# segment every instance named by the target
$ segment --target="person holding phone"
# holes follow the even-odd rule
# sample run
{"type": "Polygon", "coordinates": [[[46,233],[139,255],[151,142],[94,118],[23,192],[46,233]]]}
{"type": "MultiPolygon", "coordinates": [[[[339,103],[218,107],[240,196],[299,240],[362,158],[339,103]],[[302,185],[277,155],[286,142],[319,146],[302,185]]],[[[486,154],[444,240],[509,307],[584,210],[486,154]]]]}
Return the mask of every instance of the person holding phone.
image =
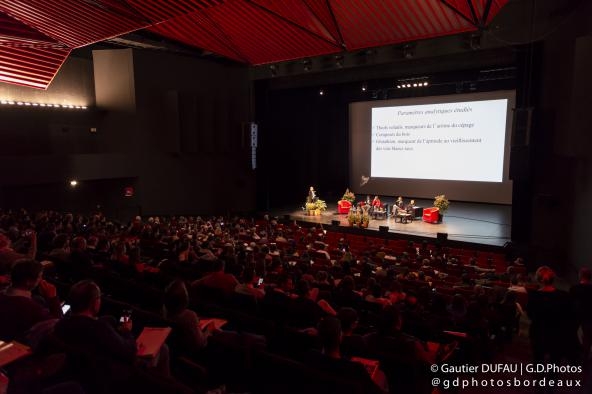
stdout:
{"type": "Polygon", "coordinates": [[[258,300],[262,299],[265,295],[265,292],[263,288],[263,278],[257,278],[253,269],[251,268],[249,269],[245,269],[242,276],[243,282],[239,284],[235,287],[235,292],[239,294],[255,297],[258,300]]]}

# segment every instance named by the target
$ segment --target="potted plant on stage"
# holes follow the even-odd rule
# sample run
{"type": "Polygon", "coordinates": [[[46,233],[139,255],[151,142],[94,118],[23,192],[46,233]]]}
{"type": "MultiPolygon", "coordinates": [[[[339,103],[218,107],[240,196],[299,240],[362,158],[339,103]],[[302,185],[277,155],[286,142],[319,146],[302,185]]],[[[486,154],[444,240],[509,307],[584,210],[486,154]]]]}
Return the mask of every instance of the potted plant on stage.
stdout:
{"type": "Polygon", "coordinates": [[[308,215],[312,216],[315,215],[316,207],[316,203],[312,202],[306,202],[305,205],[305,210],[307,211],[308,215]]]}
{"type": "Polygon", "coordinates": [[[439,222],[442,222],[444,214],[447,210],[449,207],[450,203],[448,199],[447,199],[445,195],[439,195],[435,196],[434,204],[433,205],[439,209],[439,222]]]}
{"type": "Polygon", "coordinates": [[[369,224],[370,218],[370,216],[367,210],[364,210],[361,216],[361,218],[359,226],[362,228],[367,228],[369,224]]]}
{"type": "Polygon", "coordinates": [[[314,204],[315,206],[315,215],[319,215],[324,211],[327,209],[327,205],[325,201],[318,198],[314,204]]]}
{"type": "Polygon", "coordinates": [[[353,227],[354,226],[359,223],[360,220],[360,216],[357,210],[358,209],[353,208],[349,210],[348,217],[347,217],[349,225],[353,227]]]}

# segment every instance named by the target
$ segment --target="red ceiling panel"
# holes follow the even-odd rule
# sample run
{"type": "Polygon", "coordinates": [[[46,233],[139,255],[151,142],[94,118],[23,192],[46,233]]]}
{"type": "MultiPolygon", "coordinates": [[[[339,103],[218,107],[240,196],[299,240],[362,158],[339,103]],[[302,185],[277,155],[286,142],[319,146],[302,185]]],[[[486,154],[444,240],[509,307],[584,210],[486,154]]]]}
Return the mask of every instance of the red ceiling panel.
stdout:
{"type": "Polygon", "coordinates": [[[0,81],[21,84],[38,88],[45,88],[72,49],[146,27],[163,36],[216,53],[234,60],[250,64],[263,64],[409,41],[473,30],[490,22],[509,0],[206,0],[30,0],[24,1],[0,0],[0,81]]]}
{"type": "Polygon", "coordinates": [[[294,59],[338,52],[340,48],[333,44],[317,37],[305,29],[286,22],[253,5],[249,2],[239,1],[234,1],[202,11],[209,17],[230,37],[234,45],[241,49],[241,53],[246,57],[251,64],[261,64],[294,59]]]}
{"type": "Polygon", "coordinates": [[[449,6],[448,8],[450,9],[454,8],[457,12],[461,14],[467,19],[475,22],[475,18],[474,20],[469,3],[469,1],[476,2],[473,0],[438,0],[442,3],[449,6]]]}
{"type": "Polygon", "coordinates": [[[436,0],[419,0],[412,2],[401,0],[379,0],[362,2],[354,0],[335,0],[331,2],[335,16],[340,27],[347,48],[351,50],[368,47],[384,45],[437,36],[445,34],[452,34],[476,29],[477,28],[457,15],[445,5],[436,0]]]}
{"type": "Polygon", "coordinates": [[[343,42],[339,28],[334,17],[332,9],[331,4],[328,0],[302,0],[308,7],[315,16],[323,25],[330,33],[332,36],[339,40],[340,43],[343,44],[343,42]]]}
{"type": "Polygon", "coordinates": [[[296,2],[292,0],[251,0],[251,3],[258,5],[261,9],[266,10],[279,18],[284,18],[288,23],[292,23],[299,26],[324,39],[336,44],[339,42],[338,36],[333,36],[316,16],[306,2],[296,2]]]}
{"type": "Polygon", "coordinates": [[[224,2],[224,0],[171,0],[167,1],[157,0],[126,0],[127,3],[146,17],[153,23],[156,23],[180,16],[186,15],[200,10],[206,8],[218,5],[224,2]]]}
{"type": "Polygon", "coordinates": [[[150,30],[161,35],[172,38],[188,45],[206,48],[211,51],[237,61],[247,63],[248,61],[233,44],[215,22],[202,13],[192,13],[178,17],[171,21],[153,26],[150,30]]]}

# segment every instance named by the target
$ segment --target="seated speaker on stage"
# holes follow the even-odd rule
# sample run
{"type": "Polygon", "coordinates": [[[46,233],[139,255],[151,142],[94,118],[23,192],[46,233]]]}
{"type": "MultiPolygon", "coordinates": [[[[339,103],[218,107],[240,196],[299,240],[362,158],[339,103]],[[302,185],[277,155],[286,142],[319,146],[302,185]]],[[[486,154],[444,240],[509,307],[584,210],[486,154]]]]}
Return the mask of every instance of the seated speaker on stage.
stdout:
{"type": "Polygon", "coordinates": [[[391,216],[396,217],[397,214],[399,210],[404,209],[404,205],[402,196],[399,196],[396,200],[392,208],[391,216]]]}
{"type": "Polygon", "coordinates": [[[411,215],[409,218],[412,222],[414,220],[415,214],[415,201],[413,200],[412,199],[405,209],[407,211],[405,212],[411,215]]]}
{"type": "Polygon", "coordinates": [[[371,204],[373,208],[380,208],[382,205],[380,200],[378,196],[375,196],[371,204]]]}

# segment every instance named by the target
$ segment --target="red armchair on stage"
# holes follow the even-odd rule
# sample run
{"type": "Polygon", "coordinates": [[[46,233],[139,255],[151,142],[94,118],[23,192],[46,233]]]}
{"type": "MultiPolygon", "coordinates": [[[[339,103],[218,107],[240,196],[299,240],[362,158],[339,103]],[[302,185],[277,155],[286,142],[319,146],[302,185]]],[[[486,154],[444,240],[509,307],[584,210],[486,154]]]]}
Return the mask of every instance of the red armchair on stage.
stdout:
{"type": "Polygon", "coordinates": [[[433,208],[424,208],[423,213],[423,221],[429,223],[438,223],[439,219],[439,208],[435,207],[431,207],[433,208]]]}
{"type": "Polygon", "coordinates": [[[352,203],[346,200],[342,200],[338,201],[338,213],[341,214],[348,214],[352,206],[352,203]]]}

